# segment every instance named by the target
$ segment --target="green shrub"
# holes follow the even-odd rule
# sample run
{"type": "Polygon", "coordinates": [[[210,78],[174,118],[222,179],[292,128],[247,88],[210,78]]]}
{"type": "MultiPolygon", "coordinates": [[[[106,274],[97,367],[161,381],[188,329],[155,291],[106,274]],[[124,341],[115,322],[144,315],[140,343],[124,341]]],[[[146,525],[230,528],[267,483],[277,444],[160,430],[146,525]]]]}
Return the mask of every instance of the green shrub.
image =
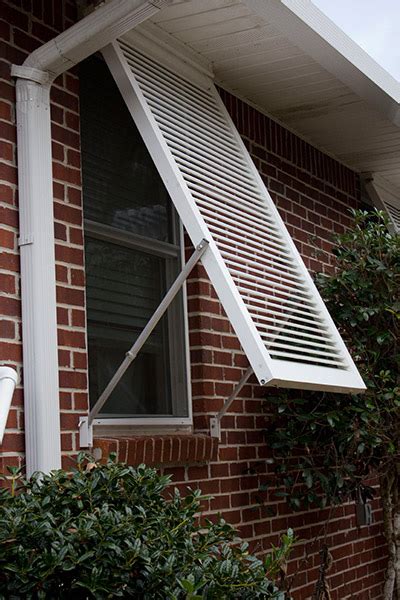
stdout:
{"type": "Polygon", "coordinates": [[[104,465],[89,462],[82,454],[71,473],[61,470],[24,482],[19,493],[3,491],[0,497],[0,597],[9,599],[64,598],[84,599],[91,598],[184,599],[285,599],[285,594],[279,591],[266,575],[277,570],[277,561],[284,559],[293,541],[292,535],[285,536],[283,548],[276,549],[265,564],[248,553],[247,545],[236,538],[234,529],[222,520],[201,527],[196,518],[202,498],[199,491],[191,491],[183,498],[176,489],[168,500],[165,490],[171,480],[142,465],[136,469],[110,460],[104,465]]]}
{"type": "Polygon", "coordinates": [[[352,498],[361,503],[370,500],[375,491],[370,486],[371,476],[378,476],[383,516],[383,528],[388,545],[389,558],[382,598],[400,598],[400,246],[400,235],[392,232],[384,212],[353,211],[354,227],[336,237],[335,272],[330,276],[320,275],[317,280],[321,293],[349,348],[367,386],[365,394],[339,394],[290,391],[273,400],[276,409],[270,420],[267,434],[270,447],[274,448],[276,480],[272,484],[285,486],[279,494],[286,497],[293,507],[305,509],[310,505],[342,504],[352,498]]]}

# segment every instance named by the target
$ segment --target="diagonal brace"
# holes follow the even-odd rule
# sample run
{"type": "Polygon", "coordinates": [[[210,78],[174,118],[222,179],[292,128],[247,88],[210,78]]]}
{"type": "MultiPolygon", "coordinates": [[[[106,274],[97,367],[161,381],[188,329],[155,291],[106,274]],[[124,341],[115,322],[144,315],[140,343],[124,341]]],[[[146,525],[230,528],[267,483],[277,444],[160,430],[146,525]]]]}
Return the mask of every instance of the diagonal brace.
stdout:
{"type": "Polygon", "coordinates": [[[242,389],[247,382],[253,371],[252,367],[248,367],[247,369],[238,383],[235,387],[230,396],[228,397],[219,413],[210,419],[210,433],[211,437],[215,437],[220,439],[221,435],[221,428],[220,424],[223,417],[229,409],[233,402],[235,400],[242,389]]]}
{"type": "Polygon", "coordinates": [[[88,417],[82,417],[80,420],[80,430],[81,446],[83,447],[92,445],[92,423],[129,367],[136,357],[181,288],[194,267],[207,249],[209,242],[204,238],[198,245],[193,253],[169,289],[165,296],[149,321],[131,348],[126,354],[125,358],[113,376],[89,413],[88,417]]]}

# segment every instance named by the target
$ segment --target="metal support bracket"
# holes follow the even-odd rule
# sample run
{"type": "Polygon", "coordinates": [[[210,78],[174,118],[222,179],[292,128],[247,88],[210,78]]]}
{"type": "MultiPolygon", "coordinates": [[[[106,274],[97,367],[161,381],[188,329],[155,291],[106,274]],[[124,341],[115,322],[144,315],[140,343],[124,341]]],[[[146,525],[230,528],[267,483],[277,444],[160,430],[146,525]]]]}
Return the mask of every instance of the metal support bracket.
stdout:
{"type": "Polygon", "coordinates": [[[229,409],[231,405],[247,382],[253,371],[252,366],[247,369],[238,383],[235,387],[230,396],[228,397],[219,413],[210,419],[210,436],[216,438],[221,439],[221,420],[226,413],[229,409]]]}
{"type": "Polygon", "coordinates": [[[33,244],[34,240],[33,238],[33,234],[27,234],[18,238],[18,246],[20,247],[33,244]]]}
{"type": "Polygon", "coordinates": [[[80,448],[89,448],[93,446],[93,428],[91,424],[89,427],[89,422],[88,417],[80,417],[78,426],[79,430],[80,448]]]}
{"type": "Polygon", "coordinates": [[[210,243],[204,238],[197,246],[195,250],[171,286],[160,304],[135,342],[126,354],[125,358],[113,376],[87,416],[81,417],[79,422],[80,442],[80,447],[89,447],[93,445],[93,422],[130,365],[134,360],[158,323],[185,282],[194,267],[203,255],[209,244],[210,243]]]}

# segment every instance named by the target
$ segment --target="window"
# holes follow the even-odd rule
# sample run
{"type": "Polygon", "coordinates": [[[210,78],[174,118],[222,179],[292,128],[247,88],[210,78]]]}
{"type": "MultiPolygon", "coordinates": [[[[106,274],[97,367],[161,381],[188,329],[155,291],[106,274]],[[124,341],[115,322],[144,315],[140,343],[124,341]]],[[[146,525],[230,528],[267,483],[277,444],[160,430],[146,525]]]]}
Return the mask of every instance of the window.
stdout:
{"type": "MultiPolygon", "coordinates": [[[[168,194],[134,123],[104,62],[96,57],[81,64],[81,129],[85,240],[86,285],[90,404],[94,404],[157,307],[180,269],[181,261],[180,224],[168,194]]],[[[187,389],[183,292],[174,301],[98,415],[99,419],[177,419],[183,423],[189,418],[187,389]]]]}

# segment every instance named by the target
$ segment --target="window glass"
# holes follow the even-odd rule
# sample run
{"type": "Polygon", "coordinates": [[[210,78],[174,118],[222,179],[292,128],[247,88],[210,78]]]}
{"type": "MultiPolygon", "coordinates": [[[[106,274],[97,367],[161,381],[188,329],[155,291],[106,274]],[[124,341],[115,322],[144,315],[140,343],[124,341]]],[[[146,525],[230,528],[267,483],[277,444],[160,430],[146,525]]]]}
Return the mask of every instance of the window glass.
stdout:
{"type": "MultiPolygon", "coordinates": [[[[180,268],[180,261],[177,220],[168,194],[111,76],[105,64],[95,57],[81,63],[81,128],[83,191],[85,223],[86,287],[90,402],[93,406],[160,303],[180,268]]],[[[188,417],[184,332],[183,297],[179,293],[103,407],[98,417],[188,417]]]]}
{"type": "MultiPolygon", "coordinates": [[[[99,240],[88,238],[86,245],[87,311],[90,318],[88,325],[88,338],[90,361],[90,396],[97,399],[159,304],[165,291],[165,268],[163,259],[155,256],[99,240]]],[[[168,328],[167,319],[162,319],[102,410],[103,416],[107,413],[125,416],[153,414],[162,415],[172,415],[169,377],[168,328]]]]}
{"type": "Polygon", "coordinates": [[[86,219],[107,224],[136,234],[164,241],[171,241],[171,202],[161,179],[119,92],[105,64],[100,59],[90,59],[82,64],[80,81],[81,97],[80,109],[83,126],[81,148],[84,161],[84,175],[85,197],[84,211],[86,219]]]}

